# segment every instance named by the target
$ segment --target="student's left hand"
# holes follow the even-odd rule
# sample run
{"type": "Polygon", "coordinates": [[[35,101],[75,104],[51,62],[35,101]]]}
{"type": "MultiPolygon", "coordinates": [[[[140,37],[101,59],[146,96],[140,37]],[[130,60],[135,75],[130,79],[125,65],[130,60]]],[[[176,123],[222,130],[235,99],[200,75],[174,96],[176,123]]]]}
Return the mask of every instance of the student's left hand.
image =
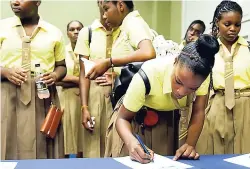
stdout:
{"type": "Polygon", "coordinates": [[[176,152],[175,157],[174,156],[173,160],[177,160],[181,157],[185,158],[192,159],[196,160],[199,159],[199,155],[200,156],[196,151],[194,147],[189,145],[186,143],[180,147],[176,152]]]}
{"type": "Polygon", "coordinates": [[[57,76],[55,72],[49,72],[51,73],[47,73],[43,74],[41,80],[45,82],[44,83],[48,85],[49,86],[53,85],[53,83],[54,85],[56,81],[57,83],[57,76]]]}
{"type": "Polygon", "coordinates": [[[103,75],[110,67],[110,63],[109,59],[106,59],[96,62],[95,66],[90,70],[86,76],[86,78],[91,79],[89,80],[94,80],[98,77],[103,75]]]}
{"type": "Polygon", "coordinates": [[[112,74],[113,76],[113,81],[115,79],[116,75],[115,73],[107,72],[106,72],[103,76],[97,77],[95,81],[98,85],[103,86],[111,86],[113,82],[112,81],[112,74]]]}

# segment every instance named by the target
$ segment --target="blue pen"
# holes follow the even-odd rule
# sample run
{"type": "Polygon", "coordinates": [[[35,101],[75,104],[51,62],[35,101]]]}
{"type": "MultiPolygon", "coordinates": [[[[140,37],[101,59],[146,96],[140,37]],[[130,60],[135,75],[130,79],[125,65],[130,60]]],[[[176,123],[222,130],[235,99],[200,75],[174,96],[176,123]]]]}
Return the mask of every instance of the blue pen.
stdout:
{"type": "MultiPolygon", "coordinates": [[[[150,155],[150,153],[146,147],[142,140],[138,134],[135,134],[136,139],[138,140],[143,149],[146,154],[150,155]]],[[[150,161],[154,162],[153,159],[150,161]]]]}

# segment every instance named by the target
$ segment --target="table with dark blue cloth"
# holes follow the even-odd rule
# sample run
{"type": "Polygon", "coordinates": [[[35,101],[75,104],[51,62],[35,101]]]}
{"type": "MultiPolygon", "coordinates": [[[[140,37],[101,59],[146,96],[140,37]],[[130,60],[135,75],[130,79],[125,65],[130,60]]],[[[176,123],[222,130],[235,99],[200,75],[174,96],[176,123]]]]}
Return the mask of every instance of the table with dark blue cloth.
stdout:
{"type": "MultiPolygon", "coordinates": [[[[15,169],[129,169],[129,167],[125,166],[111,158],[72,158],[68,159],[48,159],[26,160],[5,160],[4,162],[12,161],[13,162],[18,162],[17,165],[15,169]]],[[[206,156],[201,156],[199,160],[178,160],[181,162],[193,166],[193,168],[191,169],[247,169],[247,167],[245,167],[224,161],[224,159],[236,156],[238,155],[204,155],[206,156]]],[[[166,157],[169,158],[173,158],[171,157],[166,157]]]]}

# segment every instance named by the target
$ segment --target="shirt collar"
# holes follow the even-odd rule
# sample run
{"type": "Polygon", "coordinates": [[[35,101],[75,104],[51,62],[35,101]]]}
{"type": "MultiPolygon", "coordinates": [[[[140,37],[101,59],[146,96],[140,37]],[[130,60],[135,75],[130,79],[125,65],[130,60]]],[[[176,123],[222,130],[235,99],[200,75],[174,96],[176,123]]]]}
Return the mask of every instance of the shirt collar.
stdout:
{"type": "Polygon", "coordinates": [[[138,11],[136,10],[134,11],[133,11],[127,14],[125,18],[123,20],[121,27],[122,30],[124,26],[125,24],[126,26],[126,21],[127,23],[129,19],[135,17],[139,17],[140,15],[138,11]]]}
{"type": "Polygon", "coordinates": [[[73,52],[73,50],[70,42],[67,46],[66,44],[66,48],[65,48],[67,52],[73,52]]]}
{"type": "MultiPolygon", "coordinates": [[[[248,43],[243,37],[239,36],[238,40],[232,45],[234,45],[238,43],[241,45],[246,46],[250,45],[248,43]]],[[[219,37],[218,40],[219,45],[222,45],[222,43],[219,37]]]]}
{"type": "MultiPolygon", "coordinates": [[[[49,28],[48,27],[47,23],[43,20],[41,16],[39,14],[40,19],[39,17],[38,27],[42,28],[43,30],[48,31],[49,28]]],[[[13,25],[13,27],[22,26],[22,24],[20,18],[16,16],[14,16],[13,25]]]]}
{"type": "Polygon", "coordinates": [[[105,28],[101,23],[99,19],[96,19],[92,24],[91,26],[92,30],[99,29],[97,28],[101,28],[105,29],[105,28]]]}

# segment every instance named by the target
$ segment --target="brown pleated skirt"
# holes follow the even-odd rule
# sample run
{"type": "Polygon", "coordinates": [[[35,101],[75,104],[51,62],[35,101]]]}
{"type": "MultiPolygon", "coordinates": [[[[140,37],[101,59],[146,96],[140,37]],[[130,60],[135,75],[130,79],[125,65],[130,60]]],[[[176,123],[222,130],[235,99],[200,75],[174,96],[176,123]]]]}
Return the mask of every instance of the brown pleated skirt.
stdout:
{"type": "Polygon", "coordinates": [[[197,151],[201,154],[239,154],[250,153],[250,138],[249,134],[250,124],[250,92],[248,96],[244,96],[236,98],[236,102],[235,106],[232,110],[228,110],[225,106],[225,95],[221,92],[211,93],[207,109],[206,110],[206,114],[204,126],[198,142],[196,147],[197,151]]]}
{"type": "Polygon", "coordinates": [[[84,130],[82,124],[82,118],[79,88],[75,87],[73,88],[63,88],[61,91],[60,102],[62,99],[62,101],[61,105],[64,111],[63,117],[63,121],[64,139],[64,148],[65,154],[76,154],[83,151],[82,148],[82,131],[84,130]]]}
{"type": "MultiPolygon", "coordinates": [[[[46,137],[40,133],[40,128],[45,118],[51,102],[51,99],[42,100],[38,98],[34,81],[32,79],[31,96],[32,96],[31,101],[28,105],[24,105],[20,100],[20,87],[15,85],[8,81],[2,81],[1,84],[1,159],[9,160],[12,159],[36,159],[59,158],[64,158],[63,135],[63,130],[61,124],[59,128],[56,136],[53,140],[46,137]]],[[[50,87],[50,94],[55,96],[54,97],[53,103],[59,107],[60,105],[55,86],[50,87]]]]}
{"type": "Polygon", "coordinates": [[[95,123],[94,130],[95,131],[91,132],[85,129],[83,131],[83,156],[89,158],[97,158],[102,157],[104,156],[105,146],[105,136],[108,124],[110,120],[113,110],[110,98],[111,87],[109,86],[103,86],[105,87],[100,86],[93,81],[91,81],[90,85],[89,98],[88,105],[91,116],[95,117],[95,123]]]}

